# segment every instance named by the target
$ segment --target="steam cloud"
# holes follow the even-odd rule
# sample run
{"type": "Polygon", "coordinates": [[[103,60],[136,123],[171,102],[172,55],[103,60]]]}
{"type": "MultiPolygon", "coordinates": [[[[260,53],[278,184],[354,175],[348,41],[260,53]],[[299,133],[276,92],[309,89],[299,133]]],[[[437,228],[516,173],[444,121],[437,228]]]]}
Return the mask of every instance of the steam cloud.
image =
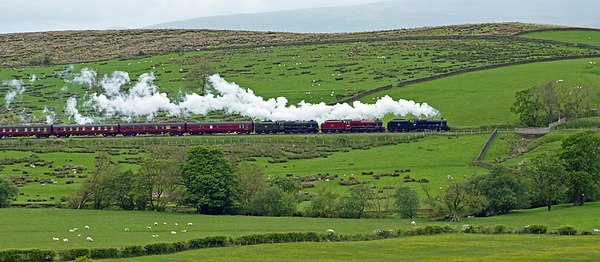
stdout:
{"type": "MultiPolygon", "coordinates": [[[[83,104],[106,117],[112,117],[117,116],[127,120],[142,117],[152,119],[160,112],[165,112],[171,116],[184,116],[190,114],[205,114],[211,111],[222,110],[228,113],[238,114],[256,119],[267,120],[314,120],[322,122],[328,119],[366,119],[379,118],[389,113],[397,115],[433,116],[438,115],[438,111],[425,103],[421,104],[411,101],[402,99],[397,101],[388,96],[379,99],[373,104],[366,104],[359,102],[330,105],[324,103],[312,104],[303,101],[296,105],[288,105],[288,100],[284,97],[265,99],[254,94],[252,90],[247,90],[234,83],[228,82],[218,75],[211,76],[210,80],[218,94],[209,94],[202,96],[195,93],[191,94],[186,94],[180,102],[174,102],[154,84],[155,77],[153,73],[142,74],[138,79],[137,83],[127,91],[122,90],[122,86],[130,82],[129,73],[117,71],[110,76],[105,75],[98,85],[105,91],[101,94],[95,93],[83,104]]],[[[78,112],[76,97],[71,97],[67,102],[66,110],[69,116],[74,117],[78,124],[90,123],[94,120],[90,117],[85,117],[78,112]]],[[[91,87],[97,76],[93,70],[85,68],[70,82],[85,84],[91,87]]]]}
{"type": "Polygon", "coordinates": [[[7,81],[3,81],[1,85],[8,86],[8,92],[5,96],[5,105],[7,109],[11,106],[10,105],[16,97],[24,93],[25,91],[25,87],[23,81],[22,81],[18,79],[12,79],[14,80],[7,81]]]}
{"type": "Polygon", "coordinates": [[[57,115],[56,114],[54,110],[49,108],[46,106],[45,105],[43,112],[43,113],[45,116],[46,120],[46,124],[50,125],[54,123],[56,120],[57,115]]]}

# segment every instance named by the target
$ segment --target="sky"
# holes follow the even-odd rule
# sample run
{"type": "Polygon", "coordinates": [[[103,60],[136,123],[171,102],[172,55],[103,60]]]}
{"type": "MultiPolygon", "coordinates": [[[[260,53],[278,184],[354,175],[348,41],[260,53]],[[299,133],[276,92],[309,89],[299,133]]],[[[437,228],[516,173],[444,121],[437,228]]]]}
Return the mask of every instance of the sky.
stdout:
{"type": "Polygon", "coordinates": [[[98,0],[0,0],[0,7],[3,11],[0,17],[0,33],[86,29],[113,29],[136,28],[167,22],[200,17],[248,13],[254,13],[287,10],[335,6],[345,6],[377,2],[382,0],[98,0]]]}

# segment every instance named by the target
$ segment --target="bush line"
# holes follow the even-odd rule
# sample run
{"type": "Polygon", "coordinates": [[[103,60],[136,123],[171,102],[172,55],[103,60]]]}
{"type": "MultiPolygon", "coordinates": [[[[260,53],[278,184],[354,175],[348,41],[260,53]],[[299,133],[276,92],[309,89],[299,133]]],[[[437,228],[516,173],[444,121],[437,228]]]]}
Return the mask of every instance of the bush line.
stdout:
{"type": "MultiPolygon", "coordinates": [[[[514,231],[504,225],[482,226],[465,224],[460,226],[440,225],[430,225],[404,230],[379,229],[367,234],[339,235],[333,232],[325,233],[303,232],[256,234],[232,238],[232,237],[217,236],[193,239],[186,241],[129,246],[118,248],[80,248],[56,251],[35,249],[23,250],[14,249],[0,251],[0,262],[41,261],[68,261],[83,257],[94,259],[121,258],[177,253],[183,251],[207,248],[235,246],[245,246],[263,244],[305,242],[333,242],[366,241],[413,236],[421,236],[454,233],[459,234],[547,234],[547,225],[527,225],[523,229],[514,231]]],[[[589,231],[578,232],[573,226],[567,225],[558,228],[556,232],[550,233],[560,235],[592,235],[589,231]]]]}

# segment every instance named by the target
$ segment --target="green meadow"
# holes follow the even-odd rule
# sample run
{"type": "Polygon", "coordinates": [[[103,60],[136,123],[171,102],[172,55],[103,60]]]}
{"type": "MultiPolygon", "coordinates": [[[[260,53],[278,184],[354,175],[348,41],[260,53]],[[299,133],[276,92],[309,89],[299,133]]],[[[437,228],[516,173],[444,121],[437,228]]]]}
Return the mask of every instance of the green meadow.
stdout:
{"type": "Polygon", "coordinates": [[[536,32],[524,34],[520,35],[520,36],[529,38],[544,39],[573,43],[600,46],[600,31],[598,30],[593,31],[583,30],[570,30],[566,31],[560,30],[555,31],[550,31],[536,32]]]}

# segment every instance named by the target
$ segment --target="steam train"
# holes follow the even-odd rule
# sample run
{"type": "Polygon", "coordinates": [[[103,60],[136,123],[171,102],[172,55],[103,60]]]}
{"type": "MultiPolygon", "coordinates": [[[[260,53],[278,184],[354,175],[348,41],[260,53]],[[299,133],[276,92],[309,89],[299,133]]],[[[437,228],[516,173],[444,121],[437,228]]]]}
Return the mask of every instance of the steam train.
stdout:
{"type": "MultiPolygon", "coordinates": [[[[172,135],[196,135],[226,133],[249,134],[272,134],[293,133],[297,134],[324,133],[359,133],[382,132],[386,131],[381,120],[327,120],[320,125],[315,121],[267,121],[257,122],[249,121],[227,122],[196,122],[174,123],[110,124],[62,125],[4,126],[0,126],[0,138],[7,137],[27,137],[34,136],[40,138],[82,136],[98,136],[113,137],[118,135],[125,136],[133,136],[146,134],[155,135],[167,134],[172,135]]],[[[387,132],[442,131],[449,131],[450,129],[445,119],[436,120],[432,119],[396,119],[388,122],[387,127],[387,132]]]]}

